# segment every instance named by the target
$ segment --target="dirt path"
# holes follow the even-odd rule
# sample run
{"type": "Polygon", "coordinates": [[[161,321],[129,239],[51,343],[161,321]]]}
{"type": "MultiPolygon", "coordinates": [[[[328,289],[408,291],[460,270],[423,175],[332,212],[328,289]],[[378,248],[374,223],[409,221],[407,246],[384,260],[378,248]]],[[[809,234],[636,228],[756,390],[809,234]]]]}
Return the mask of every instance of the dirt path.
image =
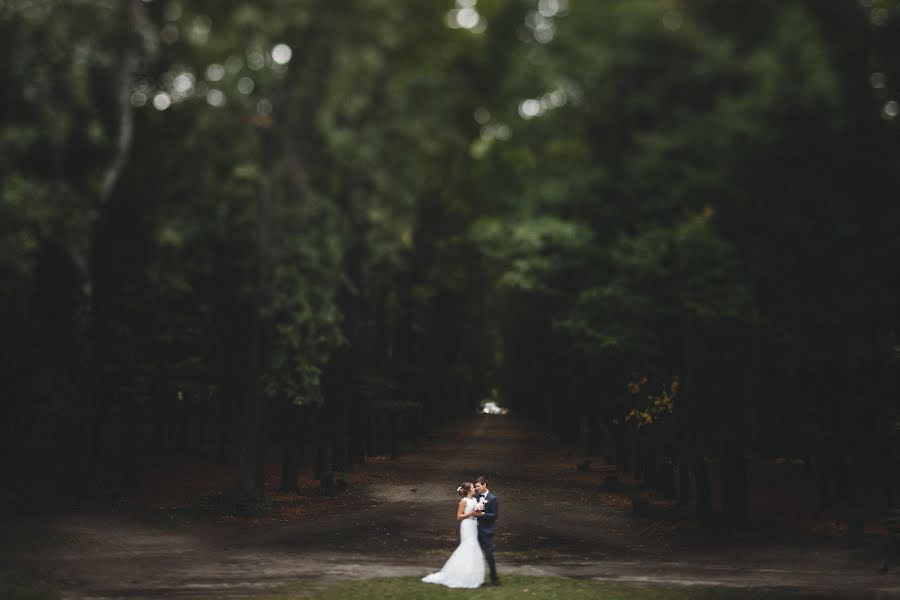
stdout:
{"type": "Polygon", "coordinates": [[[496,541],[499,570],[503,573],[558,575],[642,582],[790,588],[845,597],[900,596],[900,573],[879,574],[877,554],[870,548],[846,550],[837,539],[747,536],[729,541],[663,518],[633,516],[625,503],[598,493],[599,473],[576,473],[570,461],[560,459],[563,449],[547,435],[512,417],[476,417],[431,435],[420,451],[404,454],[397,461],[363,464],[354,475],[353,502],[297,523],[169,525],[125,514],[59,516],[52,524],[52,531],[66,541],[56,550],[21,554],[16,560],[50,573],[68,599],[237,596],[296,581],[318,585],[341,579],[397,575],[423,575],[440,567],[457,542],[455,487],[485,472],[502,505],[496,541]]]}

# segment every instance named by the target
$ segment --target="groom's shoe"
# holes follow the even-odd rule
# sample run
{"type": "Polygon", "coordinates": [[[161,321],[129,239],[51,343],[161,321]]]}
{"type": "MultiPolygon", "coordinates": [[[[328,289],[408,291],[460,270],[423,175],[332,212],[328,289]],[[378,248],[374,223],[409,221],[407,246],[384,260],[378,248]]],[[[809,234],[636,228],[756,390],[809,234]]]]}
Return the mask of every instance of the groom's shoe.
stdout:
{"type": "Polygon", "coordinates": [[[495,577],[492,577],[491,580],[491,585],[494,586],[500,586],[501,584],[499,578],[495,577]]]}

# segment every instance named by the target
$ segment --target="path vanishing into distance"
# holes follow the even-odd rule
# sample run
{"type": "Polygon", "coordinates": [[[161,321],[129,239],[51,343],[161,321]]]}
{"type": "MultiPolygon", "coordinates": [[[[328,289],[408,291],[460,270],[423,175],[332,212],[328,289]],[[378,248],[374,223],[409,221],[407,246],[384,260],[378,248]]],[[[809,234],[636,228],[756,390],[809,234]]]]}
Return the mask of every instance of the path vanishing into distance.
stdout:
{"type": "Polygon", "coordinates": [[[347,498],[331,503],[319,501],[320,507],[301,520],[261,523],[166,520],[132,511],[81,512],[41,519],[41,530],[60,542],[0,559],[47,574],[67,599],[243,596],[289,584],[323,586],[338,580],[388,576],[421,576],[438,569],[456,546],[458,526],[454,518],[459,483],[487,473],[492,491],[500,498],[500,514],[495,541],[499,573],[504,574],[567,576],[631,582],[793,589],[837,597],[900,597],[900,572],[896,569],[881,575],[879,553],[869,547],[846,549],[839,538],[745,533],[737,538],[691,526],[692,519],[663,512],[634,516],[626,496],[600,492],[604,472],[578,472],[564,444],[526,422],[510,416],[476,416],[432,432],[418,449],[408,451],[395,460],[368,462],[354,470],[347,498]]]}

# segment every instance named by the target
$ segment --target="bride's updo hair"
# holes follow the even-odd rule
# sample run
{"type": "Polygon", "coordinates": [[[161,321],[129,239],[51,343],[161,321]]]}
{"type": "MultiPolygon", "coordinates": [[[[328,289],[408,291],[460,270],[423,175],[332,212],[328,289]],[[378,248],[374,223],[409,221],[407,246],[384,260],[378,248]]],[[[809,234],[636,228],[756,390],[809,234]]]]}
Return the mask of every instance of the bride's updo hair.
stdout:
{"type": "Polygon", "coordinates": [[[472,484],[468,482],[464,482],[456,489],[459,495],[464,497],[468,495],[468,493],[472,488],[472,484]]]}

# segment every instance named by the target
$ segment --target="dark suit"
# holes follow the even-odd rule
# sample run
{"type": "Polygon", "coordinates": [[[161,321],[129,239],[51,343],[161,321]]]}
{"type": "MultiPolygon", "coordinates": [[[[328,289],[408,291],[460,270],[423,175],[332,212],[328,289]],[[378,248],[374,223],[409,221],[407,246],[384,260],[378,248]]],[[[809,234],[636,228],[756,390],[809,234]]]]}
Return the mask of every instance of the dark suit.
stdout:
{"type": "MultiPolygon", "coordinates": [[[[496,496],[492,492],[488,492],[485,503],[484,514],[477,518],[478,538],[479,543],[483,551],[490,570],[491,581],[497,582],[497,575],[494,556],[493,538],[494,534],[494,526],[499,514],[499,502],[496,496]]],[[[474,498],[480,499],[483,495],[477,494],[474,498]]]]}

